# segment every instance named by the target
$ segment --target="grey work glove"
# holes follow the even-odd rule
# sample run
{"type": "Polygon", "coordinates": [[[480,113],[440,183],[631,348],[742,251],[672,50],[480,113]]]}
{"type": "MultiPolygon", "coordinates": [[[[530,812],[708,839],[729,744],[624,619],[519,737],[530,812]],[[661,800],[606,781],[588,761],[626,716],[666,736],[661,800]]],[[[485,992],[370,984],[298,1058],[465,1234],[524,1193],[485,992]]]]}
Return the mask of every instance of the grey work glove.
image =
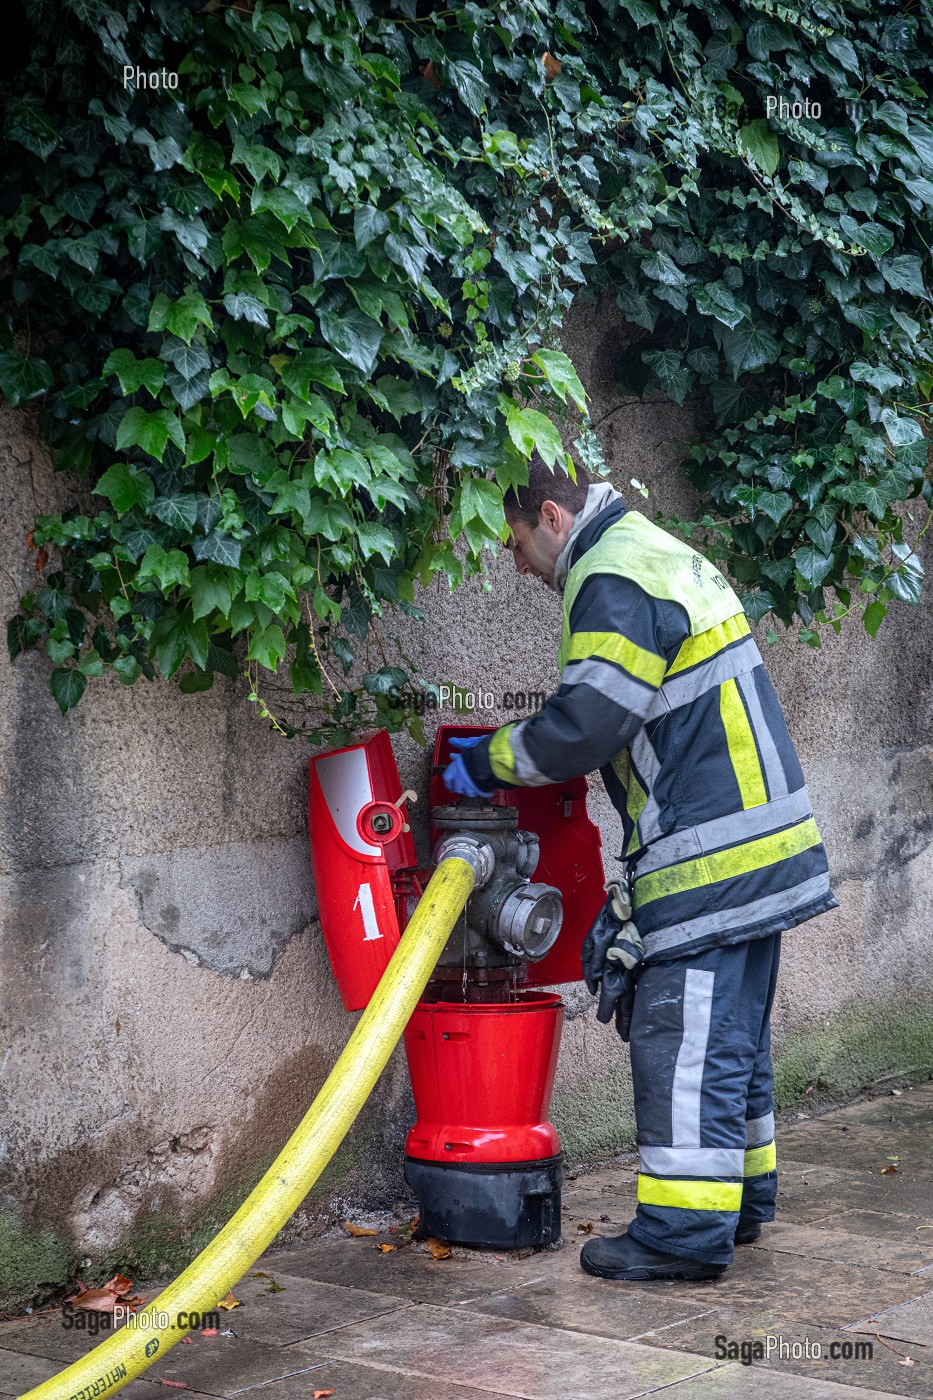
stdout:
{"type": "Polygon", "coordinates": [[[626,883],[612,880],[606,886],[607,900],[594,921],[584,941],[581,951],[581,960],[584,978],[591,995],[599,994],[596,1018],[605,1025],[615,1013],[616,1029],[622,1039],[628,1042],[635,990],[634,969],[644,958],[643,941],[631,919],[631,902],[626,883]]]}

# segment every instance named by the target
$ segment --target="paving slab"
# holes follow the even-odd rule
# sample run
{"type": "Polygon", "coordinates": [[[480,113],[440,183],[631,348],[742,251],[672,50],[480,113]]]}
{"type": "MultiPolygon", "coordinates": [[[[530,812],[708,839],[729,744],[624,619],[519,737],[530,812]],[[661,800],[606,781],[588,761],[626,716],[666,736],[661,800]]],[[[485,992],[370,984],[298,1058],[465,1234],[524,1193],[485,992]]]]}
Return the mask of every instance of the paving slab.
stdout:
{"type": "Polygon", "coordinates": [[[466,1308],[443,1308],[422,1304],[388,1318],[381,1318],[328,1334],[311,1344],[299,1343],[289,1352],[311,1349],[363,1364],[434,1379],[440,1393],[451,1381],[529,1400],[626,1400],[707,1370],[717,1363],[692,1355],[553,1328],[530,1326],[481,1314],[466,1308]]]}
{"type": "Polygon", "coordinates": [[[882,1337],[917,1344],[931,1351],[931,1393],[933,1393],[933,1290],[908,1303],[876,1312],[871,1318],[862,1320],[852,1325],[848,1330],[858,1332],[869,1332],[882,1337]]]}
{"type": "MultiPolygon", "coordinates": [[[[380,1254],[371,1238],[329,1240],[308,1248],[264,1256],[256,1265],[257,1269],[315,1280],[421,1302],[453,1303],[496,1291],[518,1276],[528,1260],[511,1258],[505,1253],[456,1249],[451,1258],[434,1260],[423,1246],[397,1248],[393,1253],[380,1254]]],[[[539,1260],[550,1257],[550,1251],[540,1251],[533,1256],[539,1260]]]]}
{"type": "MultiPolygon", "coordinates": [[[[0,1397],[4,1400],[18,1400],[24,1393],[48,1380],[62,1369],[61,1363],[36,1355],[0,1348],[0,1397]]],[[[127,1384],[119,1393],[129,1400],[165,1400],[165,1388],[146,1379],[140,1379],[127,1384]]],[[[188,1392],[192,1400],[197,1400],[198,1392],[188,1392]]]]}
{"type": "Polygon", "coordinates": [[[863,1209],[847,1209],[841,1208],[811,1222],[817,1228],[824,1227],[863,1237],[867,1240],[878,1238],[898,1241],[902,1244],[915,1246],[926,1251],[933,1248],[933,1207],[927,1215],[906,1214],[863,1209]]]}
{"type": "MultiPolygon", "coordinates": [[[[900,1273],[911,1274],[933,1266],[933,1230],[925,1234],[913,1230],[908,1237],[890,1230],[869,1234],[835,1227],[839,1218],[833,1215],[826,1224],[790,1224],[777,1221],[765,1227],[754,1248],[796,1255],[802,1258],[817,1259],[900,1273]]],[[[879,1213],[878,1220],[889,1222],[897,1218],[879,1213]]]]}
{"type": "Polygon", "coordinates": [[[664,1394],[664,1400],[751,1400],[821,1400],[889,1400],[889,1392],[836,1383],[828,1380],[806,1378],[756,1367],[750,1368],[731,1364],[671,1387],[664,1394]]]}
{"type": "Polygon", "coordinates": [[[900,1345],[887,1347],[873,1336],[856,1336],[846,1328],[819,1327],[813,1323],[774,1318],[770,1310],[719,1309],[714,1315],[692,1319],[645,1335],[646,1344],[704,1355],[716,1360],[730,1359],[729,1344],[746,1345],[746,1356],[752,1364],[741,1368],[755,1381],[761,1372],[779,1370],[810,1379],[826,1379],[845,1385],[862,1386],[923,1400],[933,1395],[933,1369],[922,1348],[900,1345]],[[770,1336],[772,1350],[764,1358],[750,1349],[766,1347],[770,1336]],[[904,1356],[909,1356],[913,1364],[901,1365],[904,1356]]]}
{"type": "Polygon", "coordinates": [[[236,1286],[235,1295],[242,1305],[224,1315],[224,1326],[236,1332],[238,1337],[281,1346],[409,1306],[407,1299],[295,1276],[279,1270],[270,1271],[271,1278],[257,1279],[254,1270],[236,1286]]]}

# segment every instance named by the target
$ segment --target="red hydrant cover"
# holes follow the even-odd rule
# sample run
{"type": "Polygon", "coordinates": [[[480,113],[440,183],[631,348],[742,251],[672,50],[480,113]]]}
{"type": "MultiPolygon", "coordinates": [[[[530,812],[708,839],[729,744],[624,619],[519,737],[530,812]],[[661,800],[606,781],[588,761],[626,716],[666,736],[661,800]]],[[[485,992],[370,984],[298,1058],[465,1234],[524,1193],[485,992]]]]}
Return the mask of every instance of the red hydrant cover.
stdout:
{"type": "Polygon", "coordinates": [[[407,817],[401,804],[401,785],[388,733],[381,729],[358,743],[311,758],[309,766],[309,837],[319,913],[330,958],[346,1010],[365,1008],[400,939],[391,875],[416,865],[412,834],[402,829],[407,817]]]}

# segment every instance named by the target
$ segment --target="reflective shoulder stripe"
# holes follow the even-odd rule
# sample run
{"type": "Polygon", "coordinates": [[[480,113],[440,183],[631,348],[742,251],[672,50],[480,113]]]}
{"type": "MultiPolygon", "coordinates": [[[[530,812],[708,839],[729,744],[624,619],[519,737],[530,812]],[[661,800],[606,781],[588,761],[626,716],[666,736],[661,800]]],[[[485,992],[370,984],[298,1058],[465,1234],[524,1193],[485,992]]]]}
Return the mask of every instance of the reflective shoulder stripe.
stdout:
{"type": "Polygon", "coordinates": [[[744,1154],[744,1177],[754,1176],[776,1171],[776,1145],[773,1141],[767,1144],[746,1150],[744,1154]]]}
{"type": "Polygon", "coordinates": [[[639,1173],[637,1198],[642,1204],[691,1210],[703,1210],[729,1212],[736,1212],[740,1209],[743,1187],[741,1182],[730,1182],[681,1179],[660,1179],[639,1173]]]}
{"type": "MultiPolygon", "coordinates": [[[[690,670],[674,676],[668,670],[662,686],[654,697],[645,718],[648,722],[693,702],[727,679],[738,677],[746,678],[763,663],[757,644],[751,637],[747,637],[736,644],[722,650],[690,670]]],[[[756,694],[753,698],[760,712],[756,694]]]]}
{"type": "Polygon", "coordinates": [[[588,659],[599,659],[616,664],[637,679],[654,688],[660,686],[665,674],[667,663],[665,658],[638,645],[618,632],[578,632],[570,635],[564,657],[564,665],[588,659]]]}
{"type": "Polygon", "coordinates": [[[642,907],[654,900],[746,874],[798,854],[820,843],[821,838],[815,821],[811,818],[790,828],[728,849],[664,868],[635,880],[634,891],[636,907],[642,907]]]}
{"type": "Polygon", "coordinates": [[[726,619],[721,623],[697,635],[687,638],[682,645],[668,671],[668,675],[674,675],[707,660],[732,643],[749,634],[751,629],[746,615],[742,612],[726,619]]]}
{"type": "Polygon", "coordinates": [[[510,741],[510,735],[516,726],[514,722],[497,730],[490,741],[488,753],[489,762],[495,777],[508,781],[516,781],[515,774],[515,760],[510,741]]]}
{"type": "Polygon", "coordinates": [[[750,808],[766,803],[768,796],[754,735],[735,679],[728,679],[721,684],[720,695],[720,712],[725,732],[729,754],[741,797],[743,808],[750,808]]]}

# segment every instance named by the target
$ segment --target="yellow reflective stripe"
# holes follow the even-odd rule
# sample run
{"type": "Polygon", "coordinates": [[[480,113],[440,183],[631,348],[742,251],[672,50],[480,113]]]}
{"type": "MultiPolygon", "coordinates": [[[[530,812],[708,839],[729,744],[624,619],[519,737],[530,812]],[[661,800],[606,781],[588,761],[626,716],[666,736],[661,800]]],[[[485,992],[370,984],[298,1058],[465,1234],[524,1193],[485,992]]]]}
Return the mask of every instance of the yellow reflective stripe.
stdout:
{"type": "Polygon", "coordinates": [[[664,678],[667,666],[665,658],[637,645],[618,632],[578,632],[571,635],[567,649],[564,664],[584,659],[597,658],[612,662],[621,666],[633,677],[655,687],[659,687],[664,678]]]}
{"type": "Polygon", "coordinates": [[[494,776],[512,782],[516,781],[515,774],[515,759],[511,746],[509,736],[511,732],[515,727],[515,723],[511,723],[497,730],[491,739],[488,751],[488,757],[494,776]]]}
{"type": "Polygon", "coordinates": [[[767,792],[752,729],[735,680],[732,678],[723,682],[720,688],[720,712],[725,731],[730,757],[740,792],[743,808],[747,809],[767,802],[767,792]]]}
{"type": "Polygon", "coordinates": [[[750,633],[751,629],[746,614],[742,612],[699,634],[686,638],[668,671],[668,676],[678,673],[712,657],[731,643],[750,633]]]}
{"type": "Polygon", "coordinates": [[[821,838],[815,820],[811,818],[792,827],[725,850],[661,869],[641,877],[635,884],[636,904],[640,907],[653,900],[745,874],[796,855],[818,844],[821,838]]]}
{"type": "Polygon", "coordinates": [[[743,1188],[741,1182],[730,1182],[655,1178],[639,1173],[637,1199],[642,1204],[685,1209],[736,1212],[740,1209],[743,1188]]]}
{"type": "Polygon", "coordinates": [[[776,1146],[773,1139],[770,1143],[746,1150],[744,1154],[744,1173],[746,1177],[767,1173],[776,1170],[776,1146]]]}
{"type": "Polygon", "coordinates": [[[633,825],[633,830],[626,853],[636,850],[640,843],[637,823],[647,803],[647,793],[638,780],[631,766],[629,750],[623,750],[612,759],[611,766],[626,792],[626,811],[633,825]]]}

